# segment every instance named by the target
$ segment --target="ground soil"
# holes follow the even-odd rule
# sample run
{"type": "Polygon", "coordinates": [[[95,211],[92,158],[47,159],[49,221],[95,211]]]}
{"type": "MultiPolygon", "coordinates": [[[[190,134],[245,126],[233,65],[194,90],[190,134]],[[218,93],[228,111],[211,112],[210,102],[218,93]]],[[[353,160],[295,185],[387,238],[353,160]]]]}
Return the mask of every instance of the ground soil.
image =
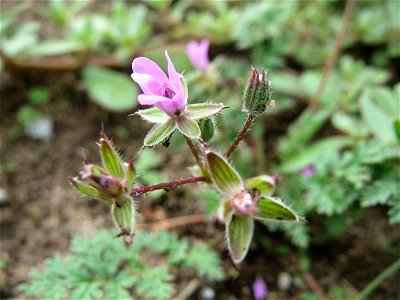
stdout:
{"type": "MultiPolygon", "coordinates": [[[[67,183],[68,176],[77,174],[85,157],[98,163],[96,140],[102,127],[119,144],[125,155],[136,153],[140,148],[148,126],[136,118],[129,118],[126,113],[108,113],[90,101],[82,89],[79,74],[61,73],[7,73],[1,74],[1,188],[7,191],[8,196],[5,202],[1,203],[0,212],[1,245],[0,258],[7,266],[0,273],[0,298],[24,298],[18,289],[18,285],[29,280],[29,272],[42,266],[45,259],[57,253],[66,253],[71,238],[77,235],[89,235],[95,229],[109,229],[113,226],[107,210],[96,202],[81,198],[67,183]],[[27,90],[34,85],[50,86],[53,96],[52,102],[48,105],[40,107],[43,113],[54,120],[55,134],[53,140],[45,142],[29,139],[24,133],[21,125],[17,120],[17,111],[26,101],[27,90]],[[122,127],[125,134],[120,134],[122,127]]],[[[340,236],[323,243],[312,243],[308,252],[312,267],[306,272],[317,284],[297,279],[304,274],[299,265],[299,253],[281,233],[269,233],[261,224],[256,227],[256,237],[246,260],[239,269],[233,266],[222,242],[213,244],[221,254],[227,278],[221,283],[202,282],[190,298],[200,298],[203,289],[208,286],[215,290],[217,299],[251,299],[251,286],[257,274],[262,274],[269,287],[271,299],[298,298],[301,292],[320,289],[326,293],[333,286],[340,285],[352,294],[359,291],[380,272],[394,261],[398,255],[393,250],[400,240],[398,229],[387,224],[386,207],[375,207],[367,210],[347,232],[340,236]],[[284,272],[291,274],[293,284],[286,290],[278,289],[277,278],[284,272]],[[263,248],[257,237],[262,235],[270,236],[274,246],[272,250],[263,248]],[[284,253],[273,250],[283,248],[290,250],[284,253]]],[[[142,205],[142,209],[151,213],[143,214],[143,223],[148,222],[156,213],[161,211],[161,217],[171,217],[202,212],[195,203],[195,195],[190,204],[175,200],[181,197],[179,189],[166,194],[161,198],[142,205]]],[[[172,229],[183,235],[208,241],[223,240],[223,227],[212,223],[193,225],[172,229]]],[[[192,157],[183,151],[179,155],[165,150],[171,179],[187,176],[186,166],[192,163],[192,157]]],[[[372,295],[370,299],[395,299],[398,295],[399,273],[385,281],[372,295]]],[[[194,278],[185,278],[176,285],[178,291],[194,278]]],[[[318,220],[309,224],[312,232],[318,232],[318,220]]]]}

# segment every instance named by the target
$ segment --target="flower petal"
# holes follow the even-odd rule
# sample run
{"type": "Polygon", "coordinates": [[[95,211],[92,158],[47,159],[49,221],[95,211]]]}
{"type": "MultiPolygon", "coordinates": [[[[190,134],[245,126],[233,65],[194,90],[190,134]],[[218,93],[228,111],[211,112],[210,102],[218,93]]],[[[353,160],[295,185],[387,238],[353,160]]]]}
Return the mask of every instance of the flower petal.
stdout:
{"type": "Polygon", "coordinates": [[[165,73],[156,63],[149,59],[144,57],[139,57],[135,59],[134,59],[132,63],[132,67],[133,73],[148,74],[152,76],[159,82],[164,82],[168,80],[168,78],[165,73]]]}
{"type": "Polygon", "coordinates": [[[160,85],[158,81],[152,75],[139,73],[133,73],[132,72],[131,77],[136,83],[138,83],[144,94],[153,94],[161,96],[161,91],[159,88],[160,85]]]}
{"type": "Polygon", "coordinates": [[[145,94],[142,94],[138,96],[138,100],[141,105],[154,105],[157,103],[166,101],[167,102],[171,101],[171,99],[161,96],[150,94],[149,95],[145,94]]]}
{"type": "Polygon", "coordinates": [[[187,97],[184,97],[185,93],[185,91],[181,80],[181,76],[180,74],[176,72],[175,68],[168,54],[167,50],[165,50],[165,54],[168,64],[168,72],[169,78],[172,84],[176,90],[175,89],[176,94],[178,94],[182,96],[178,99],[181,101],[180,106],[183,107],[187,104],[186,103],[187,97]]]}

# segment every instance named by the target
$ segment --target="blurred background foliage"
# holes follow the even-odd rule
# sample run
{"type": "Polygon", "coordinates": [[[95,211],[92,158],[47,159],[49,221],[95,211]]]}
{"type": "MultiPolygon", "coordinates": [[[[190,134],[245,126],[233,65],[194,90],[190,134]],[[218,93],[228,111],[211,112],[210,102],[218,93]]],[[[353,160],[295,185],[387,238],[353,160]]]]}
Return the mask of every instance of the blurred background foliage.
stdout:
{"type": "MultiPolygon", "coordinates": [[[[323,68],[331,53],[343,19],[345,1],[134,1],[73,1],[51,0],[47,2],[19,1],[3,1],[0,26],[1,50],[1,73],[11,70],[63,71],[79,72],[82,85],[90,99],[106,110],[114,112],[135,110],[138,90],[129,77],[131,59],[137,56],[147,56],[165,68],[164,49],[168,49],[177,70],[183,72],[189,84],[189,102],[222,102],[232,108],[224,111],[215,123],[219,131],[209,145],[225,150],[243,124],[246,115],[240,113],[241,93],[251,66],[268,69],[276,103],[252,128],[252,132],[233,157],[234,164],[244,178],[264,173],[282,176],[277,193],[300,214],[307,217],[310,223],[300,224],[267,225],[270,231],[283,230],[303,255],[312,240],[321,243],[344,233],[372,206],[383,207],[387,214],[387,222],[394,225],[400,223],[399,183],[400,97],[399,71],[400,67],[400,1],[357,1],[341,46],[339,55],[315,108],[310,103],[318,90],[323,74],[323,68]],[[185,53],[187,41],[209,39],[211,64],[206,71],[200,72],[191,65],[185,53]],[[311,231],[314,222],[321,227],[311,231]]],[[[54,95],[50,86],[35,86],[30,89],[25,103],[19,107],[17,115],[20,126],[27,126],[42,117],[42,107],[50,104],[54,95]]],[[[159,172],[166,160],[149,149],[142,152],[137,164],[141,182],[147,184],[167,179],[169,175],[159,172]]],[[[203,189],[198,196],[206,213],[212,215],[216,212],[217,202],[214,192],[203,189]]],[[[169,151],[177,151],[185,146],[182,138],[174,135],[169,151]]],[[[273,247],[267,237],[259,236],[259,242],[269,250],[273,247]]],[[[151,199],[162,197],[163,191],[149,194],[151,199]]]]}

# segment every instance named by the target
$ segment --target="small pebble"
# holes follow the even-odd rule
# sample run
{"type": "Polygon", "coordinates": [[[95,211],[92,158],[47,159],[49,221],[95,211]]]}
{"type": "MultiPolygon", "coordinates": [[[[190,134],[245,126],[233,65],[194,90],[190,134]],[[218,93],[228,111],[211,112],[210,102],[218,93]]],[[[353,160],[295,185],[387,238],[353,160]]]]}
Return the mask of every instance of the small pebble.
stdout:
{"type": "Polygon", "coordinates": [[[9,196],[6,190],[2,188],[0,188],[0,205],[4,205],[7,204],[8,200],[9,200],[9,196]]]}
{"type": "Polygon", "coordinates": [[[53,120],[49,118],[45,117],[42,118],[30,124],[25,126],[25,131],[26,135],[33,139],[48,141],[49,140],[53,137],[53,120]]]}
{"type": "Polygon", "coordinates": [[[278,279],[277,286],[278,284],[279,289],[283,290],[287,290],[289,289],[291,285],[292,279],[290,274],[286,272],[283,272],[279,274],[278,279]]]}
{"type": "Polygon", "coordinates": [[[206,288],[203,288],[202,293],[202,298],[205,300],[213,300],[215,297],[215,292],[212,288],[208,287],[204,287],[206,288]]]}

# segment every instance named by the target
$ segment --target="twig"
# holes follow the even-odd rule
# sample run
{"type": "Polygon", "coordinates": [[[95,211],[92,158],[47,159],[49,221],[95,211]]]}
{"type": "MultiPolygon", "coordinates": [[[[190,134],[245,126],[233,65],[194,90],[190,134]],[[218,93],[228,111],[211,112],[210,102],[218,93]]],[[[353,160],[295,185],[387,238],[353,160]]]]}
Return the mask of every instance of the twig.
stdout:
{"type": "Polygon", "coordinates": [[[314,277],[310,272],[306,271],[302,271],[302,274],[304,279],[311,289],[318,297],[320,300],[328,299],[328,297],[314,277]]]}
{"type": "Polygon", "coordinates": [[[194,157],[202,172],[203,176],[208,177],[209,175],[207,170],[203,162],[200,157],[200,155],[196,148],[192,142],[191,139],[185,136],[184,137],[186,142],[190,150],[194,157]]]}
{"type": "Polygon", "coordinates": [[[358,294],[357,299],[361,300],[365,298],[369,295],[387,278],[400,269],[400,259],[396,261],[388,267],[376,277],[358,294]]]}
{"type": "Polygon", "coordinates": [[[143,227],[149,230],[150,231],[156,231],[162,229],[166,230],[169,229],[176,227],[182,226],[199,223],[206,223],[210,220],[209,219],[206,214],[196,214],[192,215],[189,215],[166,219],[148,224],[144,224],[138,227],[143,227]]]}
{"type": "Polygon", "coordinates": [[[248,130],[252,124],[255,119],[255,115],[251,114],[249,114],[243,126],[243,127],[239,133],[230,147],[226,153],[226,157],[230,157],[230,156],[236,148],[241,140],[244,138],[248,130]]]}
{"type": "Polygon", "coordinates": [[[340,30],[335,39],[334,45],[330,56],[326,62],[323,72],[322,78],[318,87],[317,91],[312,99],[309,103],[308,108],[310,111],[314,111],[316,108],[324,90],[331,71],[337,59],[343,41],[348,27],[351,15],[356,2],[356,0],[347,0],[344,14],[342,24],[340,30]]]}
{"type": "Polygon", "coordinates": [[[181,292],[180,292],[174,297],[172,299],[180,300],[184,300],[189,299],[191,295],[195,292],[200,285],[200,280],[196,279],[192,279],[184,288],[181,292]]]}
{"type": "Polygon", "coordinates": [[[130,195],[134,197],[140,195],[140,194],[150,192],[155,190],[164,189],[168,189],[173,188],[177,186],[186,184],[204,181],[208,180],[203,176],[199,176],[201,177],[193,177],[175,180],[173,181],[150,185],[135,188],[134,187],[130,193],[130,195]]]}

